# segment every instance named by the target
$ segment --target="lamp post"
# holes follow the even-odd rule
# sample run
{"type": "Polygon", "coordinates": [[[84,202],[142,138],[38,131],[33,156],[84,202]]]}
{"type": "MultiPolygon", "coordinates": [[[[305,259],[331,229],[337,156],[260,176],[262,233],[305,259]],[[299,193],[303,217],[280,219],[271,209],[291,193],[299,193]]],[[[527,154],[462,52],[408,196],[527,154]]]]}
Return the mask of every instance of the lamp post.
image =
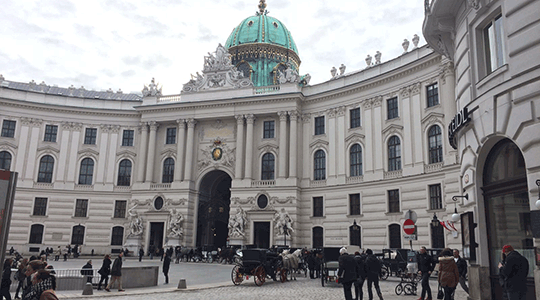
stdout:
{"type": "Polygon", "coordinates": [[[460,217],[460,216],[457,211],[457,204],[458,198],[464,198],[468,200],[469,199],[468,194],[466,194],[463,196],[457,195],[452,197],[452,199],[454,202],[455,206],[454,213],[451,218],[453,222],[455,222],[459,221],[460,217]]]}
{"type": "Polygon", "coordinates": [[[438,219],[436,215],[436,213],[434,213],[433,220],[432,218],[431,223],[432,227],[438,227],[440,225],[440,221],[438,219]]]}

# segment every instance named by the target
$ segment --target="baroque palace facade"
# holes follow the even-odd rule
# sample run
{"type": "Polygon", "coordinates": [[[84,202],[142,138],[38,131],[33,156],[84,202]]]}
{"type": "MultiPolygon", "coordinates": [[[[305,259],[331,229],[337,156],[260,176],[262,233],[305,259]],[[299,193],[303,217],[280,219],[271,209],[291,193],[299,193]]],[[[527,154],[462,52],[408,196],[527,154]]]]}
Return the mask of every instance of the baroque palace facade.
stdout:
{"type": "MultiPolygon", "coordinates": [[[[460,154],[449,143],[447,127],[456,114],[454,67],[448,59],[426,46],[417,47],[418,39],[400,56],[386,62],[380,62],[380,54],[366,58],[366,68],[346,73],[344,66],[332,72],[332,79],[320,84],[309,85],[309,75],[299,76],[300,57],[290,33],[282,23],[268,15],[261,0],[262,7],[257,15],[247,18],[233,31],[226,44],[204,59],[204,71],[185,84],[179,95],[163,95],[154,81],[143,89],[143,95],[89,91],[79,88],[60,88],[43,84],[14,82],[0,76],[0,120],[2,127],[0,142],[0,167],[18,172],[19,178],[8,244],[24,254],[51,246],[82,245],[82,252],[108,253],[124,247],[149,249],[153,245],[215,246],[253,244],[262,247],[285,243],[297,247],[315,247],[353,245],[373,249],[410,247],[402,228],[406,218],[415,218],[417,230],[413,246],[461,248],[461,236],[448,221],[455,208],[452,196],[462,194],[460,154]],[[443,222],[439,227],[431,225],[434,214],[443,222]]],[[[467,209],[460,200],[456,207],[461,212],[467,209]]]]}

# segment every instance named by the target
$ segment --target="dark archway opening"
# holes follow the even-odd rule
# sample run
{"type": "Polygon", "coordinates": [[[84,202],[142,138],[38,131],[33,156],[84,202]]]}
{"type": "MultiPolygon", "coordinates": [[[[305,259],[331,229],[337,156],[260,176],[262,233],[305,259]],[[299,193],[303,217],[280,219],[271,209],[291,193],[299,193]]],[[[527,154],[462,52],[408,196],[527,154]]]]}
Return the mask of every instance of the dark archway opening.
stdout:
{"type": "Polygon", "coordinates": [[[232,179],[228,174],[222,171],[217,170],[210,172],[203,178],[199,187],[199,198],[197,222],[197,233],[196,246],[213,248],[222,247],[227,244],[228,232],[228,225],[230,206],[230,199],[231,193],[230,191],[232,179]]]}

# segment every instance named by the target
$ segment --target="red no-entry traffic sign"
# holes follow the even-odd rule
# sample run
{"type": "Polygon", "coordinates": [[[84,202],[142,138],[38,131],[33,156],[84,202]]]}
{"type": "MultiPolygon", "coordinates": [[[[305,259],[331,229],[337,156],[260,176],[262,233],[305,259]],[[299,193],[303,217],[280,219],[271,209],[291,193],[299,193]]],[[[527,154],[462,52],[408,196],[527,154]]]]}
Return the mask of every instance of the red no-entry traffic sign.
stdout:
{"type": "Polygon", "coordinates": [[[405,233],[409,235],[414,234],[415,228],[415,223],[410,219],[405,220],[405,221],[403,225],[403,229],[405,233]]]}

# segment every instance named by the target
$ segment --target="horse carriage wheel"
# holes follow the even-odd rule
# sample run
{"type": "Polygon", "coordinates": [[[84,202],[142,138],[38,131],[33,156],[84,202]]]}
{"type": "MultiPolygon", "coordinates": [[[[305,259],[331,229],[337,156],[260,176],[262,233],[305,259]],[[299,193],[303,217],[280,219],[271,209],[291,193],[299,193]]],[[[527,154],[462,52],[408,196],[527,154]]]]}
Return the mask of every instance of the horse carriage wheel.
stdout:
{"type": "Polygon", "coordinates": [[[265,283],[266,277],[266,273],[263,266],[261,265],[255,269],[253,274],[254,278],[254,281],[257,286],[261,286],[265,283]]]}
{"type": "Polygon", "coordinates": [[[382,280],[386,280],[388,278],[390,271],[388,267],[389,266],[383,265],[381,269],[380,275],[380,279],[382,280]]]}
{"type": "Polygon", "coordinates": [[[242,275],[239,271],[239,270],[241,266],[239,265],[235,265],[232,270],[231,274],[231,278],[234,285],[238,285],[241,284],[244,279],[243,273],[242,275]]]}
{"type": "Polygon", "coordinates": [[[283,268],[282,269],[281,267],[277,269],[277,273],[279,274],[279,278],[282,283],[285,283],[283,282],[287,281],[287,270],[283,268]]]}

